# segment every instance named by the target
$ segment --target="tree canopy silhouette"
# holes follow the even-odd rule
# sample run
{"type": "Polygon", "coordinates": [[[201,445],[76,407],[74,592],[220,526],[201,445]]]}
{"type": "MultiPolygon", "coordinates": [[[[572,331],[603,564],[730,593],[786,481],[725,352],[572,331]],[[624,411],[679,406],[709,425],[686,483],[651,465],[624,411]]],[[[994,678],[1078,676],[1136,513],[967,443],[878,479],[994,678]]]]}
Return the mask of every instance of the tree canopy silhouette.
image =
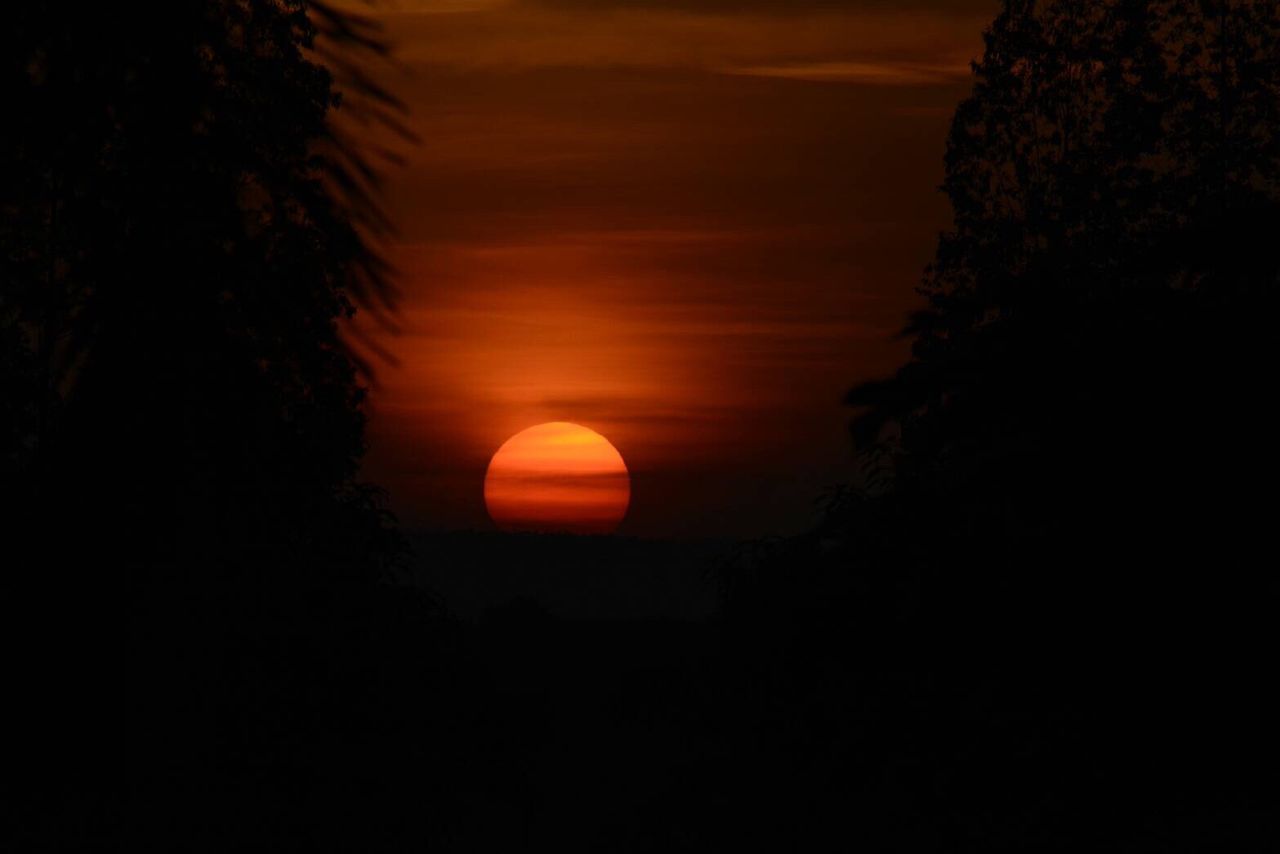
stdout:
{"type": "MultiPolygon", "coordinates": [[[[376,241],[388,227],[376,204],[377,165],[335,132],[329,114],[343,102],[320,55],[343,58],[350,77],[362,52],[383,50],[368,24],[320,4],[279,0],[226,1],[65,10],[54,4],[31,4],[6,12],[4,86],[10,126],[3,139],[5,368],[7,473],[25,482],[24,501],[34,515],[80,524],[110,517],[97,533],[126,539],[131,557],[158,557],[194,543],[229,557],[308,558],[309,571],[353,556],[337,539],[363,529],[370,548],[381,524],[370,493],[354,481],[363,444],[359,368],[338,326],[359,305],[385,309],[393,293],[376,241]],[[139,531],[175,540],[153,553],[139,531]]],[[[355,112],[366,120],[395,122],[396,101],[363,77],[355,77],[355,112]]]]}
{"type": "Polygon", "coordinates": [[[922,290],[928,305],[912,320],[913,358],[892,379],[859,385],[847,399],[861,410],[853,426],[861,447],[888,450],[899,489],[983,491],[1006,518],[1041,531],[1060,517],[1084,520],[1091,507],[1125,527],[1148,522],[1167,533],[1196,511],[1214,515],[1224,493],[1243,499],[1238,466],[1261,465],[1272,452],[1263,402],[1266,325],[1273,311],[1279,264],[1268,243],[1280,220],[1280,6],[1269,0],[1108,0],[1104,2],[1009,2],[988,33],[972,96],[957,109],[948,144],[944,189],[954,209],[954,227],[942,236],[922,290]],[[1226,429],[1231,447],[1208,448],[1226,429]]]}
{"type": "Polygon", "coordinates": [[[944,189],[955,213],[922,284],[925,307],[911,319],[912,358],[894,376],[852,389],[853,433],[875,487],[841,492],[820,529],[773,546],[729,571],[727,643],[750,678],[725,706],[760,710],[742,719],[733,809],[763,818],[743,836],[789,844],[811,828],[815,840],[847,827],[876,850],[1270,850],[1276,841],[1269,817],[1276,790],[1265,769],[1279,753],[1271,721],[1278,710],[1257,681],[1273,645],[1277,582],[1257,557],[1271,552],[1268,492],[1277,475],[1270,353],[1280,262],[1272,245],[1280,217],[1280,6],[1274,0],[1009,0],[990,28],[971,94],[956,111],[947,146],[944,189]],[[799,831],[788,818],[800,810],[808,820],[799,831]]]}
{"type": "Polygon", "coordinates": [[[364,443],[361,406],[368,375],[344,337],[342,322],[359,308],[390,316],[395,292],[379,247],[390,228],[376,201],[384,153],[369,140],[406,137],[397,100],[373,81],[366,62],[386,52],[374,24],[324,3],[299,0],[181,0],[154,4],[21,4],[2,13],[0,69],[6,128],[0,139],[0,440],[8,554],[5,566],[19,721],[26,745],[12,760],[23,784],[21,847],[299,848],[308,850],[421,849],[439,830],[432,810],[451,753],[423,733],[447,724],[440,626],[424,597],[381,585],[400,548],[375,490],[356,478],[364,443]]]}

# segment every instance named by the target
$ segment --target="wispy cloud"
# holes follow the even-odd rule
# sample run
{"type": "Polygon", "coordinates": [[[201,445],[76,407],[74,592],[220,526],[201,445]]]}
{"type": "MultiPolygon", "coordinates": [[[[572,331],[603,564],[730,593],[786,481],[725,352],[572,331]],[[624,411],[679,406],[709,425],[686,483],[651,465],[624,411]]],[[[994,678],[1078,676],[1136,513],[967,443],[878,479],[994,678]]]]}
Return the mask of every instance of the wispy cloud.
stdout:
{"type": "Polygon", "coordinates": [[[942,84],[963,80],[969,76],[969,64],[965,62],[942,64],[911,62],[886,62],[839,60],[730,67],[720,69],[723,73],[822,82],[839,82],[872,85],[903,86],[916,86],[942,84]]]}
{"type": "Polygon", "coordinates": [[[979,34],[989,15],[969,12],[958,21],[954,9],[935,10],[922,3],[904,7],[876,4],[797,6],[781,17],[775,8],[718,9],[696,4],[691,7],[617,4],[599,8],[480,4],[474,7],[460,2],[433,3],[387,14],[389,32],[401,61],[422,66],[474,71],[517,71],[542,68],[599,68],[674,69],[855,82],[867,85],[920,85],[965,76],[967,63],[980,48],[979,34]]]}

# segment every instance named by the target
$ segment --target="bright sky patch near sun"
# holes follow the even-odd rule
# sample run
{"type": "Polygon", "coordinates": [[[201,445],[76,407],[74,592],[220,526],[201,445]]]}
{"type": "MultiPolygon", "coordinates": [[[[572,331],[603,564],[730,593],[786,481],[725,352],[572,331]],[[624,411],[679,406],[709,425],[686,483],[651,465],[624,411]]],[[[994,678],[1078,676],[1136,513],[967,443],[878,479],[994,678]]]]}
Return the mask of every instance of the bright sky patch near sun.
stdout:
{"type": "Polygon", "coordinates": [[[948,117],[969,86],[963,68],[981,47],[981,29],[992,13],[971,2],[716,3],[402,2],[382,15],[403,69],[383,75],[410,107],[410,123],[423,140],[388,186],[388,208],[401,233],[392,254],[404,295],[397,336],[364,326],[399,362],[381,367],[372,401],[367,477],[390,488],[393,507],[408,526],[480,527],[489,523],[480,487],[493,449],[530,424],[585,421],[626,449],[635,497],[621,532],[664,536],[785,532],[808,524],[822,488],[853,476],[842,394],[852,383],[889,372],[906,354],[895,334],[915,304],[914,288],[947,216],[939,185],[948,117]]]}

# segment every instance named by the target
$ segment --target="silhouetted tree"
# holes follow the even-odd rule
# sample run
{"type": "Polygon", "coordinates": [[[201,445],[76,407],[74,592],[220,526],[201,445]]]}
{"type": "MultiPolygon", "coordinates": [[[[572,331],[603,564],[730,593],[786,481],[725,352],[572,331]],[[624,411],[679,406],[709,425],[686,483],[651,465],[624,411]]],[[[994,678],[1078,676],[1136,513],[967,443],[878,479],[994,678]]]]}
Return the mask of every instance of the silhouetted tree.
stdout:
{"type": "Polygon", "coordinates": [[[1277,263],[1265,240],[1280,218],[1280,131],[1277,127],[1280,9],[1274,2],[1010,3],[989,32],[973,95],[958,108],[948,145],[946,189],[956,222],[942,237],[923,289],[929,305],[911,323],[915,358],[890,381],[864,384],[850,393],[849,403],[864,408],[855,429],[865,447],[893,425],[898,483],[937,487],[974,477],[1018,479],[1020,489],[1004,490],[1019,505],[1033,478],[1072,498],[1082,456],[1119,454],[1113,478],[1147,453],[1142,446],[1181,429],[1179,424],[1224,416],[1231,406],[1250,406],[1248,355],[1237,350],[1275,290],[1277,263]],[[1159,394],[1220,395],[1226,386],[1241,395],[1174,416],[1159,394]],[[1131,417],[1143,419],[1142,443],[1124,432],[1131,417]]]}
{"type": "MultiPolygon", "coordinates": [[[[850,393],[848,402],[863,409],[854,427],[862,446],[888,448],[897,491],[939,503],[937,524],[987,539],[991,555],[1052,547],[1075,595],[1093,597],[1100,588],[1123,601],[1155,594],[1184,602],[1207,595],[1191,565],[1225,564],[1260,595],[1270,587],[1244,559],[1261,522],[1245,471],[1275,471],[1264,397],[1267,327],[1274,316],[1278,263],[1266,237],[1280,225],[1280,57],[1272,48],[1280,31],[1280,8],[1274,3],[1118,2],[1010,4],[989,31],[973,94],[957,111],[948,146],[946,189],[956,222],[942,238],[923,290],[929,305],[913,319],[914,357],[892,380],[864,384],[850,393]],[[1228,429],[1231,442],[1214,443],[1228,429]]],[[[1019,575],[1021,556],[1006,567],[1019,575]]]]}
{"type": "Polygon", "coordinates": [[[1269,354],[1280,266],[1271,238],[1280,226],[1280,7],[1275,1],[1122,0],[1010,2],[988,31],[972,94],[956,111],[948,143],[944,189],[955,212],[921,288],[927,304],[912,320],[913,358],[891,378],[854,388],[855,438],[884,487],[843,498],[819,531],[783,544],[735,588],[728,605],[731,646],[752,678],[727,704],[766,698],[745,730],[736,801],[782,841],[795,833],[786,809],[768,822],[774,797],[810,807],[815,834],[845,828],[875,850],[1073,850],[1102,847],[1185,850],[1224,845],[1263,851],[1276,840],[1264,817],[1277,792],[1261,770],[1278,755],[1268,719],[1277,712],[1255,680],[1275,639],[1276,582],[1254,556],[1268,551],[1269,505],[1257,491],[1277,475],[1269,354]]]}
{"type": "MultiPolygon", "coordinates": [[[[328,557],[327,538],[375,523],[358,521],[375,510],[353,480],[363,440],[356,366],[337,325],[360,302],[376,306],[390,297],[386,268],[369,243],[384,225],[374,200],[375,172],[355,148],[337,142],[328,115],[339,100],[329,71],[311,57],[319,22],[347,40],[328,39],[330,50],[357,42],[356,22],[301,2],[193,2],[69,12],[55,4],[36,4],[6,13],[6,90],[12,119],[4,140],[6,353],[36,381],[15,421],[9,460],[39,494],[40,513],[66,513],[71,500],[90,519],[110,508],[111,528],[160,531],[238,558],[242,550],[280,550],[280,556],[328,557]]],[[[145,545],[129,532],[129,552],[145,558],[145,545]]],[[[389,96],[373,88],[371,97],[390,105],[389,96]]]]}
{"type": "Polygon", "coordinates": [[[419,849],[439,831],[435,804],[454,754],[424,733],[449,731],[447,633],[423,598],[381,586],[400,548],[375,490],[356,479],[363,435],[361,364],[344,340],[341,323],[359,307],[386,314],[395,296],[378,245],[389,227],[377,206],[381,140],[404,139],[398,103],[362,69],[385,50],[372,23],[322,3],[299,0],[183,0],[152,4],[25,4],[4,10],[0,36],[0,78],[7,119],[0,140],[0,406],[8,586],[23,749],[14,766],[27,775],[22,846],[215,850],[253,846],[307,850],[419,849]],[[350,120],[343,134],[331,115],[340,107],[350,120]]]}

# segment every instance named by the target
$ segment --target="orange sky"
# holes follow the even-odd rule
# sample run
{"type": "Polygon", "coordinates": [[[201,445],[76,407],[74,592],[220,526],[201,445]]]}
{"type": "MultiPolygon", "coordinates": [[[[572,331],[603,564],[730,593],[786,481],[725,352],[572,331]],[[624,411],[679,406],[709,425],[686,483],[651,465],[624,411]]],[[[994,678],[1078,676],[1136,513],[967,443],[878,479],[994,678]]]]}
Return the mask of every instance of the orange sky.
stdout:
{"type": "Polygon", "coordinates": [[[403,291],[400,335],[378,334],[400,364],[381,368],[372,404],[366,477],[390,489],[393,507],[408,526],[485,528],[483,478],[490,455],[512,434],[542,421],[574,421],[602,433],[620,450],[632,473],[632,504],[620,533],[661,536],[782,534],[807,524],[822,488],[849,478],[850,448],[840,396],[854,382],[888,372],[905,356],[905,344],[892,338],[916,300],[913,291],[948,212],[937,190],[949,113],[967,90],[966,62],[981,49],[981,31],[997,4],[977,1],[750,2],[398,0],[380,13],[404,69],[383,75],[410,105],[412,125],[423,139],[389,187],[388,207],[401,232],[392,251],[403,291]]]}

